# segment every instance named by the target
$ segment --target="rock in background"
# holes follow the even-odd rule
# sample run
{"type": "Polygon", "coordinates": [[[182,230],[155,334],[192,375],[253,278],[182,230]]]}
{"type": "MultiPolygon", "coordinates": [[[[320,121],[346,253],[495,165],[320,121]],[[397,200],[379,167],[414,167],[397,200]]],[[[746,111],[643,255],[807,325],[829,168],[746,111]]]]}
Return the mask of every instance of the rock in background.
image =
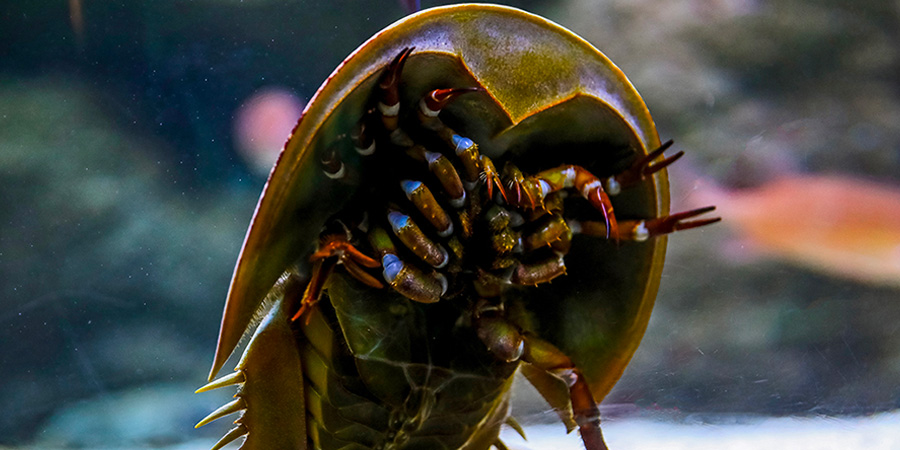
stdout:
{"type": "MultiPolygon", "coordinates": [[[[403,15],[399,4],[372,2],[207,1],[145,5],[81,2],[83,25],[77,28],[68,5],[37,3],[0,5],[0,43],[0,197],[5,205],[0,211],[0,362],[5,368],[0,390],[0,445],[167,447],[186,439],[209,438],[228,426],[194,432],[190,426],[226,398],[188,394],[206,378],[229,276],[264,179],[246,165],[232,144],[232,117],[244,100],[261,88],[280,85],[306,100],[344,56],[371,34],[403,15]],[[130,417],[155,424],[129,431],[118,419],[130,417]]],[[[689,153],[672,172],[674,209],[686,209],[711,184],[731,189],[751,187],[797,172],[850,175],[892,185],[900,184],[897,21],[900,13],[895,2],[852,2],[704,0],[514,2],[579,32],[618,64],[642,93],[664,136],[689,153]]],[[[658,409],[688,413],[853,414],[897,408],[900,395],[897,289],[850,281],[770,258],[745,258],[726,221],[721,225],[672,237],[660,297],[644,343],[607,404],[632,413],[658,409]]]]}
{"type": "MultiPolygon", "coordinates": [[[[671,170],[673,210],[702,206],[696,200],[713,185],[726,189],[750,188],[802,173],[863,179],[896,189],[900,184],[900,103],[897,76],[900,71],[900,47],[896,46],[900,7],[893,1],[844,2],[735,0],[614,1],[567,1],[550,7],[548,13],[595,44],[629,75],[653,113],[663,139],[672,138],[688,155],[671,170]]],[[[757,256],[743,247],[742,236],[730,230],[727,215],[722,225],[673,236],[657,306],[642,346],[607,403],[633,403],[692,412],[707,411],[789,414],[823,413],[854,414],[896,408],[900,402],[900,348],[895,326],[900,315],[896,288],[860,283],[773,258],[757,256]]],[[[796,226],[828,217],[799,217],[796,226]]],[[[895,264],[900,266],[900,246],[894,248],[895,264]]],[[[797,192],[819,202],[812,193],[797,192]]]]}

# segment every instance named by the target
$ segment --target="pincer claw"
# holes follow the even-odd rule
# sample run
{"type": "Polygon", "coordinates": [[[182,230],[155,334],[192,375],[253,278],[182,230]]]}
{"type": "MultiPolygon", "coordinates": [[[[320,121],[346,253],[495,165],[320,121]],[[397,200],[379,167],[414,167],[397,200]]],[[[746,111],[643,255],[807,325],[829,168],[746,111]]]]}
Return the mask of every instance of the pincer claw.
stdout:
{"type": "Polygon", "coordinates": [[[611,201],[599,182],[595,186],[585,187],[583,194],[589,201],[593,207],[602,213],[606,229],[606,238],[610,239],[611,236],[616,242],[619,239],[618,226],[611,201]]]}
{"type": "Polygon", "coordinates": [[[422,113],[427,117],[436,117],[445,106],[458,96],[466,93],[482,91],[485,89],[478,87],[467,87],[464,88],[435,89],[422,98],[419,105],[422,113]]]}
{"type": "Polygon", "coordinates": [[[623,188],[627,188],[633,186],[653,174],[660,171],[673,163],[683,156],[685,152],[681,151],[658,162],[654,163],[652,162],[673,145],[673,140],[668,140],[657,148],[648,154],[634,162],[631,167],[618,174],[606,179],[607,192],[611,195],[617,195],[623,188]]]}
{"type": "Polygon", "coordinates": [[[641,233],[646,233],[646,237],[640,234],[638,236],[643,240],[652,237],[671,233],[677,231],[696,228],[721,221],[721,217],[703,219],[687,221],[685,220],[715,210],[715,206],[704,207],[644,221],[645,230],[641,233]]]}
{"type": "Polygon", "coordinates": [[[320,238],[319,249],[311,255],[309,259],[313,264],[312,274],[302,297],[299,309],[290,320],[295,321],[301,317],[319,301],[326,282],[338,264],[343,264],[349,274],[361,282],[373,288],[384,288],[383,284],[361,267],[374,268],[381,266],[380,262],[362,253],[348,241],[346,236],[339,234],[327,234],[320,238]]]}
{"type": "Polygon", "coordinates": [[[409,55],[414,48],[408,47],[402,50],[391,62],[386,68],[379,82],[380,98],[378,105],[378,109],[381,114],[382,124],[388,132],[392,132],[398,128],[398,118],[400,106],[399,88],[402,70],[409,55]]]}
{"type": "Polygon", "coordinates": [[[493,192],[495,187],[505,202],[508,202],[507,195],[500,176],[492,161],[486,155],[480,155],[479,160],[482,170],[480,178],[485,183],[487,190],[488,198],[493,198],[493,192]]]}

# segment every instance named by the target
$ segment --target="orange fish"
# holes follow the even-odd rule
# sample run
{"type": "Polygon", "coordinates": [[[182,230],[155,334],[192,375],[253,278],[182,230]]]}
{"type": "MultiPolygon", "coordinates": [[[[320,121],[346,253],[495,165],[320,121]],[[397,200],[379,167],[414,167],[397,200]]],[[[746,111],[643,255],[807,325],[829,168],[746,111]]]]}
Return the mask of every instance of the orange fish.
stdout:
{"type": "Polygon", "coordinates": [[[792,175],[773,180],[757,188],[729,191],[714,187],[696,190],[697,201],[707,204],[715,204],[725,223],[737,230],[742,237],[764,253],[832,274],[870,283],[900,287],[900,187],[845,177],[816,175],[792,175]]]}
{"type": "Polygon", "coordinates": [[[304,102],[289,90],[285,88],[270,86],[258,90],[245,100],[234,116],[233,131],[236,150],[244,159],[251,170],[262,176],[268,174],[302,113],[304,102]]]}

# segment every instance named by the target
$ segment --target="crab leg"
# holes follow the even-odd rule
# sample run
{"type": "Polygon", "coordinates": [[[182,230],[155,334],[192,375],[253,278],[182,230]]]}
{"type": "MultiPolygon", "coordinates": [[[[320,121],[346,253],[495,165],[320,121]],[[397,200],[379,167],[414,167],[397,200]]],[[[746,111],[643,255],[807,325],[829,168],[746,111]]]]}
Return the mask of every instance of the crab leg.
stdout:
{"type": "Polygon", "coordinates": [[[295,314],[291,317],[291,321],[296,321],[305,313],[316,305],[320,299],[325,283],[337,264],[337,259],[330,258],[323,261],[321,260],[314,263],[311,277],[302,297],[300,307],[295,314]]]}
{"type": "Polygon", "coordinates": [[[484,155],[479,155],[479,162],[482,169],[479,180],[485,183],[487,189],[488,199],[493,198],[493,191],[495,187],[505,202],[506,200],[506,193],[501,180],[500,176],[491,159],[484,155]]]}
{"type": "MultiPolygon", "coordinates": [[[[583,375],[568,356],[555,346],[531,333],[525,332],[505,317],[502,305],[492,305],[483,299],[476,307],[475,320],[478,336],[487,347],[497,358],[507,362],[520,360],[530,364],[535,368],[563,382],[568,390],[570,404],[563,407],[569,409],[578,427],[586,450],[607,450],[600,427],[600,414],[597,404],[583,375]]],[[[536,382],[529,378],[541,394],[546,398],[551,387],[542,380],[536,382]]],[[[553,407],[562,407],[558,403],[548,399],[553,407]]]]}
{"type": "Polygon", "coordinates": [[[505,169],[510,186],[507,200],[514,206],[533,209],[539,206],[543,209],[543,200],[547,195],[565,189],[574,188],[598,210],[603,214],[606,230],[606,237],[616,238],[618,234],[617,225],[612,204],[603,187],[603,183],[595,176],[585,168],[575,165],[564,165],[556,168],[543,171],[528,177],[523,176],[519,170],[509,163],[505,169]]]}
{"type": "Polygon", "coordinates": [[[440,205],[428,187],[421,182],[410,180],[404,180],[400,182],[402,189],[410,201],[437,231],[439,236],[444,237],[450,236],[453,232],[453,224],[449,216],[440,205]]]}
{"type": "Polygon", "coordinates": [[[399,124],[399,112],[400,108],[399,87],[403,67],[413,49],[412,47],[407,47],[402,50],[391,62],[386,68],[378,86],[379,90],[380,99],[377,107],[381,115],[382,122],[385,128],[389,133],[397,129],[399,124]]]}
{"type": "Polygon", "coordinates": [[[325,259],[336,255],[342,262],[348,259],[370,268],[375,268],[379,266],[378,262],[364,254],[357,249],[342,236],[330,236],[323,238],[325,243],[320,245],[319,249],[309,257],[311,261],[316,261],[325,259]]]}
{"type": "Polygon", "coordinates": [[[338,264],[344,265],[350,275],[362,282],[374,288],[383,288],[382,284],[359,266],[375,268],[380,266],[379,262],[362,253],[348,241],[350,232],[340,220],[334,220],[326,229],[321,236],[317,251],[312,254],[309,259],[313,264],[311,276],[300,302],[300,309],[291,317],[292,322],[297,320],[317,304],[320,299],[326,282],[338,264]]]}
{"type": "Polygon", "coordinates": [[[531,364],[564,381],[568,387],[573,416],[578,426],[586,450],[608,450],[602,435],[599,410],[584,376],[567,355],[550,343],[531,334],[523,335],[525,345],[522,360],[531,364]]]}
{"type": "Polygon", "coordinates": [[[561,255],[553,255],[541,261],[529,264],[521,263],[515,267],[512,273],[510,281],[515,284],[529,286],[536,286],[539,284],[549,282],[559,276],[567,274],[564,259],[561,255]]]}
{"type": "Polygon", "coordinates": [[[325,151],[323,156],[320,160],[323,172],[328,178],[336,180],[343,179],[346,177],[347,173],[346,167],[341,158],[338,150],[336,146],[332,146],[325,151]]]}
{"type": "Polygon", "coordinates": [[[680,151],[654,164],[653,160],[660,156],[673,144],[673,140],[668,140],[655,150],[639,159],[628,169],[603,181],[609,195],[615,195],[620,194],[621,190],[635,185],[646,178],[672,164],[684,155],[684,151],[680,151]]]}
{"type": "Polygon", "coordinates": [[[486,184],[489,199],[493,197],[495,187],[505,199],[505,192],[498,173],[492,161],[486,156],[479,153],[477,145],[470,139],[459,135],[452,129],[444,124],[438,116],[444,107],[461,94],[483,91],[480,87],[436,89],[423,96],[419,103],[419,118],[422,125],[436,132],[455,152],[463,166],[466,177],[467,187],[471,189],[478,180],[486,184]]]}
{"type": "Polygon", "coordinates": [[[522,243],[524,251],[530,251],[548,246],[552,246],[562,241],[567,241],[571,239],[572,233],[566,221],[558,214],[553,214],[543,218],[537,229],[535,229],[532,233],[524,235],[522,239],[522,243]]]}
{"type": "Polygon", "coordinates": [[[507,193],[506,200],[510,205],[522,208],[534,209],[538,205],[543,206],[542,202],[543,196],[541,192],[541,187],[537,180],[530,177],[526,177],[515,165],[508,163],[504,167],[504,177],[506,181],[506,187],[507,193]]]}
{"type": "Polygon", "coordinates": [[[464,187],[459,175],[452,163],[442,154],[435,152],[430,152],[420,145],[414,145],[406,150],[407,154],[414,159],[427,163],[430,171],[440,184],[447,195],[449,203],[455,208],[460,208],[464,206],[466,195],[464,187]]]}
{"type": "Polygon", "coordinates": [[[397,251],[387,232],[383,228],[375,227],[369,231],[369,240],[372,247],[381,257],[384,279],[395,291],[412,300],[423,303],[433,303],[439,301],[441,296],[447,291],[448,283],[446,277],[436,272],[429,274],[425,273],[415,265],[406,263],[397,256],[397,251]]]}
{"type": "Polygon", "coordinates": [[[442,185],[449,198],[451,205],[457,208],[461,208],[464,205],[466,196],[465,190],[461,180],[455,168],[449,160],[440,153],[426,152],[425,157],[428,163],[430,171],[432,172],[442,185]]]}
{"type": "Polygon", "coordinates": [[[486,156],[479,153],[477,145],[471,139],[455,134],[451,134],[449,142],[463,166],[466,176],[466,180],[468,187],[472,187],[479,181],[484,181],[488,191],[489,198],[493,196],[493,189],[496,188],[504,199],[506,199],[505,189],[502,183],[499,175],[492,161],[486,156]]]}
{"type": "Polygon", "coordinates": [[[485,89],[478,87],[469,87],[466,88],[435,89],[427,94],[420,100],[419,107],[419,119],[423,126],[437,131],[446,128],[444,124],[437,118],[442,109],[454,99],[460,95],[465,93],[482,91],[485,89]]]}
{"type": "Polygon", "coordinates": [[[480,154],[477,145],[470,139],[456,134],[452,134],[450,143],[456,154],[463,166],[466,176],[466,180],[470,185],[474,185],[480,177],[481,169],[478,159],[480,154]]]}
{"type": "Polygon", "coordinates": [[[362,156],[369,156],[375,153],[376,147],[375,140],[368,128],[370,121],[372,118],[372,112],[370,111],[365,114],[355,126],[350,136],[356,152],[362,156]]]}
{"type": "Polygon", "coordinates": [[[442,268],[446,266],[449,261],[449,253],[440,245],[435,243],[425,235],[421,229],[408,215],[395,211],[391,211],[386,215],[394,233],[403,244],[417,256],[433,267],[438,268],[442,268]]]}
{"type": "MultiPolygon", "coordinates": [[[[354,260],[347,258],[343,258],[341,261],[344,267],[350,275],[368,286],[378,289],[382,288],[385,286],[374,277],[359,266],[354,260]]],[[[381,265],[376,263],[379,267],[381,265]]]]}
{"type": "MultiPolygon", "coordinates": [[[[720,217],[687,221],[685,220],[715,210],[715,206],[700,208],[653,219],[639,220],[628,220],[619,222],[622,231],[620,235],[622,239],[641,242],[650,238],[671,233],[677,231],[695,228],[721,221],[720,217]]],[[[604,223],[593,221],[584,221],[568,220],[567,222],[573,233],[591,236],[606,236],[606,227],[604,223]]]]}

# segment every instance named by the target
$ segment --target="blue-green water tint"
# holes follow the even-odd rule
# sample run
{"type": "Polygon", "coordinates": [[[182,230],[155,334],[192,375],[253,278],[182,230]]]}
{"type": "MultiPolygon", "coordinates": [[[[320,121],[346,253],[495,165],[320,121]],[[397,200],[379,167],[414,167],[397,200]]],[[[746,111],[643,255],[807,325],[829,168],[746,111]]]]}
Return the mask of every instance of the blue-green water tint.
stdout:
{"type": "MultiPolygon", "coordinates": [[[[0,363],[5,368],[0,390],[0,445],[168,447],[221,434],[219,429],[192,430],[192,426],[221,400],[190,393],[205,380],[231,270],[264,180],[247,168],[232,146],[232,116],[244,100],[260,87],[278,84],[307,100],[338,63],[362,41],[403,14],[398,2],[209,1],[150,4],[82,2],[83,36],[73,33],[68,2],[9,2],[1,7],[4,31],[0,35],[0,281],[0,363]]],[[[852,9],[809,1],[763,2],[508,2],[544,15],[583,35],[623,68],[643,95],[663,135],[689,154],[673,168],[673,203],[685,206],[709,180],[725,186],[751,186],[798,171],[847,175],[900,185],[897,74],[900,54],[895,44],[897,12],[884,2],[856,2],[852,9]]],[[[616,422],[660,408],[678,413],[752,413],[761,415],[860,414],[900,407],[897,289],[844,279],[775,259],[749,258],[731,233],[723,225],[673,236],[657,309],[641,349],[606,405],[629,405],[603,411],[616,422]]],[[[548,416],[542,404],[521,395],[524,423],[548,416]]]]}

